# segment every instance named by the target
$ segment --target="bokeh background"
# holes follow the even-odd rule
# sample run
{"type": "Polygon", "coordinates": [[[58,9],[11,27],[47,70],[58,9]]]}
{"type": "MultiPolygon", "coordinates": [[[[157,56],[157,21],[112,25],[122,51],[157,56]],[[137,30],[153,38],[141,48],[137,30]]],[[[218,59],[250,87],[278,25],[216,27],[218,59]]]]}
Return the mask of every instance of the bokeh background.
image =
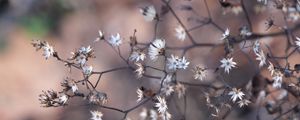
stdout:
{"type": "MultiPolygon", "coordinates": [[[[128,44],[129,38],[133,33],[135,28],[137,31],[138,42],[149,43],[153,37],[154,22],[146,22],[138,9],[153,4],[158,11],[163,3],[159,0],[0,0],[0,94],[0,120],[78,120],[89,119],[90,115],[89,110],[94,110],[98,108],[89,106],[85,106],[86,101],[79,99],[73,99],[69,102],[69,106],[58,108],[44,108],[39,104],[38,97],[42,90],[61,90],[60,83],[64,78],[69,76],[75,78],[81,79],[81,75],[74,72],[70,73],[66,67],[61,63],[53,59],[46,60],[42,57],[41,52],[36,52],[29,42],[34,39],[39,39],[48,41],[60,55],[66,58],[70,57],[70,52],[83,46],[91,45],[95,50],[96,58],[91,60],[89,64],[94,66],[94,70],[99,71],[108,69],[124,65],[111,48],[111,47],[105,44],[92,42],[98,37],[98,30],[102,30],[107,35],[120,33],[124,41],[121,48],[125,57],[129,54],[128,44]]],[[[135,91],[140,85],[151,84],[151,82],[135,80],[135,76],[131,71],[121,71],[105,74],[102,78],[98,89],[107,93],[109,98],[109,106],[125,109],[135,105],[137,97],[135,91]]],[[[202,19],[207,16],[203,0],[174,0],[171,5],[189,29],[198,24],[195,19],[202,19]],[[188,5],[193,7],[194,11],[186,11],[182,10],[182,5],[188,5]]],[[[218,2],[218,0],[208,0],[209,8],[214,20],[218,24],[224,29],[227,27],[231,29],[232,34],[237,35],[239,27],[247,24],[243,13],[237,14],[231,13],[223,14],[224,10],[218,2]]],[[[206,48],[198,48],[190,51],[186,56],[191,62],[190,66],[201,64],[211,67],[216,67],[219,60],[224,54],[223,48],[208,49],[206,48]]],[[[270,9],[261,13],[255,13],[254,8],[257,3],[255,0],[246,1],[255,32],[265,33],[280,30],[274,29],[265,32],[265,19],[272,17],[277,20],[276,23],[282,26],[283,20],[279,10],[270,9]]],[[[199,94],[198,88],[190,87],[188,95],[194,97],[187,100],[188,106],[187,119],[192,120],[205,119],[209,114],[204,104],[203,95],[199,94]]],[[[175,28],[179,25],[171,14],[166,14],[159,23],[158,36],[165,38],[169,46],[184,46],[190,44],[188,40],[181,42],[175,38],[175,28]]],[[[232,71],[237,74],[228,76],[233,85],[242,86],[254,75],[257,68],[248,63],[246,55],[239,54],[239,69],[232,71]]],[[[223,34],[211,25],[207,25],[190,33],[200,42],[221,43],[220,36],[223,34]]],[[[284,55],[283,49],[285,42],[279,41],[285,37],[279,37],[275,38],[263,38],[265,43],[270,45],[277,55],[284,55]]],[[[122,118],[122,114],[110,110],[100,109],[104,114],[104,119],[111,120],[122,118]]],[[[238,112],[233,112],[230,118],[245,119],[252,119],[250,111],[248,114],[241,114],[238,112]]],[[[191,71],[187,71],[180,79],[193,82],[198,82],[193,80],[191,71]]],[[[134,120],[138,120],[138,116],[141,109],[140,108],[128,115],[134,120]]],[[[182,109],[170,108],[173,113],[182,111],[182,109]]],[[[182,100],[178,100],[179,108],[183,108],[182,104],[182,100]]],[[[291,61],[299,59],[293,56],[291,61]]],[[[151,103],[144,105],[151,108],[151,103]]],[[[181,115],[173,114],[174,118],[181,115]]],[[[265,115],[265,119],[271,118],[265,115]]],[[[253,54],[251,59],[255,59],[253,54]]]]}

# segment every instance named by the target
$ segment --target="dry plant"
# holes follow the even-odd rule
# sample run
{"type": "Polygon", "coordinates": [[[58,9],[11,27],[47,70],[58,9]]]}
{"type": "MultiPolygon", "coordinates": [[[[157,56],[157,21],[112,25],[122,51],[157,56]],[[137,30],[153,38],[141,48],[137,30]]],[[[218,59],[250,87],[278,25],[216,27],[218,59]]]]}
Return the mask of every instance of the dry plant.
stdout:
{"type": "MultiPolygon", "coordinates": [[[[122,55],[121,45],[127,44],[123,39],[119,33],[107,37],[104,31],[99,30],[99,37],[93,42],[96,44],[108,44],[125,64],[123,66],[103,71],[96,71],[87,63],[95,57],[93,48],[89,47],[83,47],[73,52],[71,57],[66,59],[62,58],[46,41],[34,40],[31,44],[38,50],[43,50],[43,56],[47,59],[54,58],[70,69],[75,69],[81,71],[83,78],[67,78],[61,82],[62,91],[48,90],[44,91],[39,95],[39,99],[43,107],[58,107],[67,105],[69,100],[75,97],[81,97],[90,104],[104,109],[108,109],[122,113],[125,116],[121,119],[129,119],[127,114],[148,103],[153,103],[153,107],[142,109],[139,120],[153,120],[186,119],[186,109],[181,113],[172,113],[168,111],[171,105],[167,103],[176,97],[183,99],[185,107],[189,87],[198,87],[202,90],[198,92],[205,98],[198,101],[206,105],[209,112],[208,118],[213,119],[225,119],[231,111],[245,107],[256,107],[257,113],[255,118],[260,119],[260,115],[259,108],[263,107],[272,115],[274,119],[288,119],[299,118],[299,102],[300,86],[299,79],[300,64],[291,65],[288,58],[299,54],[300,40],[294,33],[300,28],[300,24],[297,22],[300,16],[300,1],[294,0],[257,0],[256,3],[260,8],[251,8],[259,10],[267,6],[282,12],[286,25],[277,25],[275,20],[271,17],[266,20],[266,31],[273,29],[279,29],[279,32],[264,33],[260,33],[253,31],[253,20],[246,9],[245,0],[218,0],[225,14],[235,13],[236,14],[243,13],[247,23],[239,29],[240,33],[237,35],[231,34],[230,26],[223,28],[216,23],[212,17],[208,4],[208,0],[203,0],[208,17],[200,17],[195,15],[200,24],[189,28],[183,23],[181,18],[171,5],[172,0],[161,0],[162,7],[158,10],[156,6],[147,6],[140,8],[140,12],[144,17],[146,21],[153,22],[154,28],[154,32],[153,39],[148,43],[139,42],[136,32],[143,32],[143,30],[134,30],[133,35],[129,38],[130,55],[122,55]],[[110,96],[103,92],[96,89],[100,86],[101,75],[122,70],[127,70],[136,74],[136,79],[141,80],[145,78],[150,78],[149,80],[159,81],[159,89],[152,88],[148,88],[141,86],[137,90],[137,104],[127,109],[121,109],[109,106],[105,106],[110,96]],[[200,65],[190,66],[190,62],[193,58],[184,57],[188,52],[195,48],[200,48],[213,49],[217,47],[224,48],[223,58],[219,60],[215,67],[204,66],[202,63],[192,63],[200,65]],[[249,81],[243,86],[234,86],[226,80],[225,75],[232,74],[236,74],[232,70],[239,67],[238,55],[242,52],[248,57],[249,62],[254,68],[258,68],[254,74],[253,79],[242,81],[249,81]],[[175,28],[175,35],[179,41],[189,40],[191,44],[186,46],[168,46],[169,41],[157,36],[158,27],[166,14],[172,15],[174,19],[178,22],[179,26],[175,28]],[[223,33],[219,38],[220,42],[214,43],[203,43],[192,35],[191,31],[202,28],[209,25],[223,33]],[[286,39],[281,39],[287,42],[284,56],[277,56],[268,45],[260,41],[262,38],[269,37],[273,38],[285,35],[286,39]],[[194,74],[192,77],[198,81],[191,83],[185,80],[178,80],[178,74],[183,71],[189,71],[194,74]],[[203,81],[207,78],[208,74],[213,74],[213,77],[208,84],[203,81]],[[98,76],[94,85],[92,81],[91,76],[98,76]],[[149,70],[156,71],[161,74],[152,74],[148,73],[149,70]],[[269,71],[267,76],[261,73],[264,69],[269,71]],[[181,55],[175,55],[174,51],[181,51],[181,55]],[[151,65],[157,62],[163,62],[158,66],[151,65]],[[182,114],[181,117],[171,117],[175,114],[182,114]],[[85,89],[79,89],[78,85],[83,85],[85,89]],[[281,64],[282,60],[285,64],[281,64]]],[[[97,110],[91,110],[91,120],[100,120],[106,115],[97,110]]],[[[196,12],[191,5],[182,5],[181,10],[191,12],[196,12]]]]}

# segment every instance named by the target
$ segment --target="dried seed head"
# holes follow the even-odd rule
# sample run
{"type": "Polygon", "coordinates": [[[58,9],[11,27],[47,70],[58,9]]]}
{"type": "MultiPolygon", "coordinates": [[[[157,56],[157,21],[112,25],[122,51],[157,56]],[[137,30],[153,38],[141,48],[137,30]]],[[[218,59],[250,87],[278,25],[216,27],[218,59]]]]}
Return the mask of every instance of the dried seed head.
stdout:
{"type": "Polygon", "coordinates": [[[107,97],[106,93],[99,92],[95,90],[91,92],[90,93],[87,97],[87,99],[88,99],[90,103],[95,104],[105,104],[107,101],[107,97]]]}

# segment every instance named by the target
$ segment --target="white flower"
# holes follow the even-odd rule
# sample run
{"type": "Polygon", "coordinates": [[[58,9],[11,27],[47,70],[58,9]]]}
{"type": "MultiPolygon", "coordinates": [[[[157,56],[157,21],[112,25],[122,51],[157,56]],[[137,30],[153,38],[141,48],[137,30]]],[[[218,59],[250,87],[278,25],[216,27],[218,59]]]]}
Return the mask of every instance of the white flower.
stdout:
{"type": "Polygon", "coordinates": [[[300,46],[300,38],[298,37],[295,38],[297,39],[296,44],[299,48],[300,46]]]}
{"type": "Polygon", "coordinates": [[[175,87],[175,91],[177,92],[178,96],[178,98],[180,98],[185,95],[186,88],[185,87],[183,84],[177,83],[175,87]]]}
{"type": "Polygon", "coordinates": [[[168,65],[168,69],[173,70],[182,69],[186,69],[188,67],[189,63],[185,58],[186,57],[181,58],[181,59],[177,56],[171,55],[171,58],[166,59],[168,60],[167,67],[168,65]]]}
{"type": "Polygon", "coordinates": [[[244,37],[247,37],[252,35],[252,33],[247,26],[243,26],[240,30],[240,35],[244,37]]]}
{"type": "Polygon", "coordinates": [[[278,71],[275,71],[273,77],[272,76],[273,82],[272,86],[275,88],[281,88],[282,83],[283,75],[280,71],[276,70],[278,71]]]}
{"type": "Polygon", "coordinates": [[[141,10],[140,11],[143,15],[146,21],[151,21],[155,19],[156,17],[156,11],[154,7],[155,6],[148,6],[144,8],[139,9],[141,10]]]}
{"type": "Polygon", "coordinates": [[[46,59],[47,59],[51,56],[53,56],[54,50],[52,46],[50,46],[46,41],[46,43],[43,47],[43,53],[44,51],[43,55],[45,58],[46,59]]]}
{"type": "Polygon", "coordinates": [[[234,102],[238,99],[242,100],[242,98],[245,94],[240,90],[242,89],[233,88],[232,91],[231,91],[227,94],[230,95],[233,102],[234,102]]]}
{"type": "Polygon", "coordinates": [[[103,115],[102,112],[98,111],[90,111],[90,112],[92,115],[91,120],[102,120],[103,115]]]}
{"type": "Polygon", "coordinates": [[[92,49],[89,45],[88,47],[84,48],[86,47],[82,47],[79,49],[79,53],[87,54],[92,51],[92,49]]]}
{"type": "Polygon", "coordinates": [[[135,71],[136,75],[137,73],[137,78],[141,78],[145,72],[144,69],[143,65],[140,63],[135,63],[135,64],[137,67],[135,71]]]}
{"type": "Polygon", "coordinates": [[[150,45],[148,49],[148,54],[151,60],[155,60],[157,59],[159,55],[163,55],[165,51],[165,40],[161,39],[157,39],[153,41],[150,45]]]}
{"type": "Polygon", "coordinates": [[[178,64],[178,68],[181,69],[186,69],[188,66],[190,62],[188,62],[185,58],[184,56],[182,59],[179,59],[178,64]]]}
{"type": "Polygon", "coordinates": [[[271,75],[272,77],[275,71],[275,69],[272,63],[270,61],[269,63],[268,70],[270,71],[271,75]]]}
{"type": "Polygon", "coordinates": [[[180,41],[184,41],[186,37],[186,33],[183,27],[181,25],[175,28],[176,34],[175,35],[180,41]]]}
{"type": "Polygon", "coordinates": [[[86,75],[90,75],[92,73],[93,67],[91,66],[84,66],[82,69],[84,74],[86,75]]]}
{"type": "Polygon", "coordinates": [[[68,98],[69,97],[65,94],[61,94],[59,98],[59,102],[62,104],[65,104],[67,102],[68,98]]]}
{"type": "Polygon", "coordinates": [[[166,101],[164,100],[166,99],[159,96],[157,98],[158,102],[156,104],[155,102],[155,107],[159,108],[158,109],[158,112],[162,114],[164,114],[168,108],[167,105],[166,101]]]}
{"type": "Polygon", "coordinates": [[[274,81],[272,85],[274,88],[281,88],[282,84],[282,81],[274,81]]]}
{"type": "Polygon", "coordinates": [[[122,40],[119,33],[115,34],[117,35],[111,35],[110,39],[107,41],[114,47],[115,47],[119,46],[122,42],[122,40]]]}
{"type": "Polygon", "coordinates": [[[257,58],[255,59],[260,61],[259,66],[260,67],[261,67],[266,64],[266,57],[263,52],[262,49],[257,55],[256,53],[257,58]]]}
{"type": "Polygon", "coordinates": [[[73,93],[76,93],[74,92],[78,91],[78,86],[76,84],[76,83],[72,85],[71,88],[73,93]]]}
{"type": "Polygon", "coordinates": [[[95,104],[103,104],[107,103],[107,97],[106,93],[99,92],[95,90],[92,91],[88,94],[87,99],[88,99],[90,103],[95,104]]]}
{"type": "Polygon", "coordinates": [[[259,53],[260,50],[261,52],[260,43],[258,40],[256,40],[253,47],[253,50],[255,54],[259,53]]]}
{"type": "Polygon", "coordinates": [[[170,85],[164,85],[162,89],[162,92],[167,96],[171,95],[174,91],[174,87],[170,85]]]}
{"type": "Polygon", "coordinates": [[[179,59],[178,56],[171,55],[171,58],[167,58],[168,62],[167,63],[168,69],[172,70],[176,70],[177,68],[179,59]]]}
{"type": "Polygon", "coordinates": [[[226,58],[223,58],[220,62],[223,64],[219,67],[225,68],[225,72],[229,73],[230,69],[234,68],[235,66],[236,68],[235,64],[236,66],[236,62],[233,61],[233,58],[228,58],[230,59],[226,58]]]}
{"type": "Polygon", "coordinates": [[[171,114],[170,113],[166,111],[166,113],[162,114],[160,114],[160,116],[161,120],[171,120],[171,114]]]}
{"type": "Polygon", "coordinates": [[[222,40],[223,40],[228,38],[230,34],[230,30],[229,31],[228,27],[222,35],[221,41],[222,40]]]}
{"type": "Polygon", "coordinates": [[[137,102],[141,101],[144,97],[143,91],[139,88],[139,90],[138,88],[136,92],[138,97],[137,102]]]}
{"type": "Polygon", "coordinates": [[[148,112],[146,108],[143,108],[139,115],[140,116],[140,120],[146,120],[147,116],[148,116],[148,112]]]}
{"type": "Polygon", "coordinates": [[[130,56],[129,59],[130,61],[134,61],[137,62],[141,60],[141,61],[145,61],[144,60],[146,57],[145,53],[144,53],[140,51],[133,51],[130,56]]]}
{"type": "Polygon", "coordinates": [[[73,79],[66,78],[62,83],[61,81],[61,86],[62,86],[68,89],[71,89],[73,93],[77,92],[78,91],[78,87],[76,83],[73,79]]]}
{"type": "Polygon", "coordinates": [[[172,79],[173,75],[171,74],[167,74],[167,75],[164,79],[163,84],[166,85],[170,83],[171,81],[172,83],[172,79]]]}
{"type": "Polygon", "coordinates": [[[152,109],[150,109],[150,120],[157,120],[158,116],[156,111],[152,109]]]}
{"type": "Polygon", "coordinates": [[[198,65],[199,66],[197,66],[193,69],[194,73],[194,79],[196,79],[203,80],[206,76],[207,72],[206,74],[206,69],[203,68],[198,65]]]}
{"type": "Polygon", "coordinates": [[[248,106],[249,102],[250,103],[252,102],[246,99],[244,99],[239,101],[238,100],[239,107],[242,108],[244,106],[248,106]]]}
{"type": "MultiPolygon", "coordinates": [[[[80,64],[82,66],[84,66],[86,64],[87,60],[86,56],[82,54],[81,54],[75,58],[75,63],[80,64]]],[[[74,53],[70,53],[73,54],[74,56],[74,53]]]]}

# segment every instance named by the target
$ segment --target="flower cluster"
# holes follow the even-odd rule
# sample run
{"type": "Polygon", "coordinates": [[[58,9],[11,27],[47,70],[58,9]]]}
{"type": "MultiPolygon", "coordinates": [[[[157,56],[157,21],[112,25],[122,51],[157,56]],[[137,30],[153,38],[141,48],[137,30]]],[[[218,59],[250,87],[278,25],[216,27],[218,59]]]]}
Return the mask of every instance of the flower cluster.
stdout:
{"type": "Polygon", "coordinates": [[[177,56],[171,55],[171,58],[166,59],[168,60],[168,64],[167,62],[168,69],[173,70],[182,69],[186,69],[188,67],[189,63],[185,58],[185,57],[180,58],[177,56]]]}
{"type": "Polygon", "coordinates": [[[45,58],[46,59],[47,59],[52,56],[53,56],[54,52],[54,51],[53,47],[48,44],[48,42],[44,41],[37,40],[33,40],[32,44],[33,46],[34,47],[35,47],[37,51],[41,49],[43,49],[43,55],[45,58]]]}
{"type": "Polygon", "coordinates": [[[68,100],[68,96],[67,95],[63,93],[59,94],[58,92],[51,90],[47,90],[49,91],[44,91],[42,92],[44,93],[39,95],[39,100],[41,103],[43,107],[54,107],[63,106],[67,101],[68,100]]]}
{"type": "Polygon", "coordinates": [[[260,67],[264,66],[266,63],[266,57],[263,51],[260,47],[260,42],[258,41],[256,41],[254,45],[253,50],[256,56],[256,60],[260,61],[259,66],[260,67]]]}
{"type": "Polygon", "coordinates": [[[95,57],[94,54],[94,50],[89,46],[87,47],[82,47],[78,50],[75,52],[71,52],[72,56],[68,59],[74,61],[74,63],[78,64],[83,67],[84,65],[85,67],[86,63],[89,59],[89,58],[93,58],[95,57]]]}

